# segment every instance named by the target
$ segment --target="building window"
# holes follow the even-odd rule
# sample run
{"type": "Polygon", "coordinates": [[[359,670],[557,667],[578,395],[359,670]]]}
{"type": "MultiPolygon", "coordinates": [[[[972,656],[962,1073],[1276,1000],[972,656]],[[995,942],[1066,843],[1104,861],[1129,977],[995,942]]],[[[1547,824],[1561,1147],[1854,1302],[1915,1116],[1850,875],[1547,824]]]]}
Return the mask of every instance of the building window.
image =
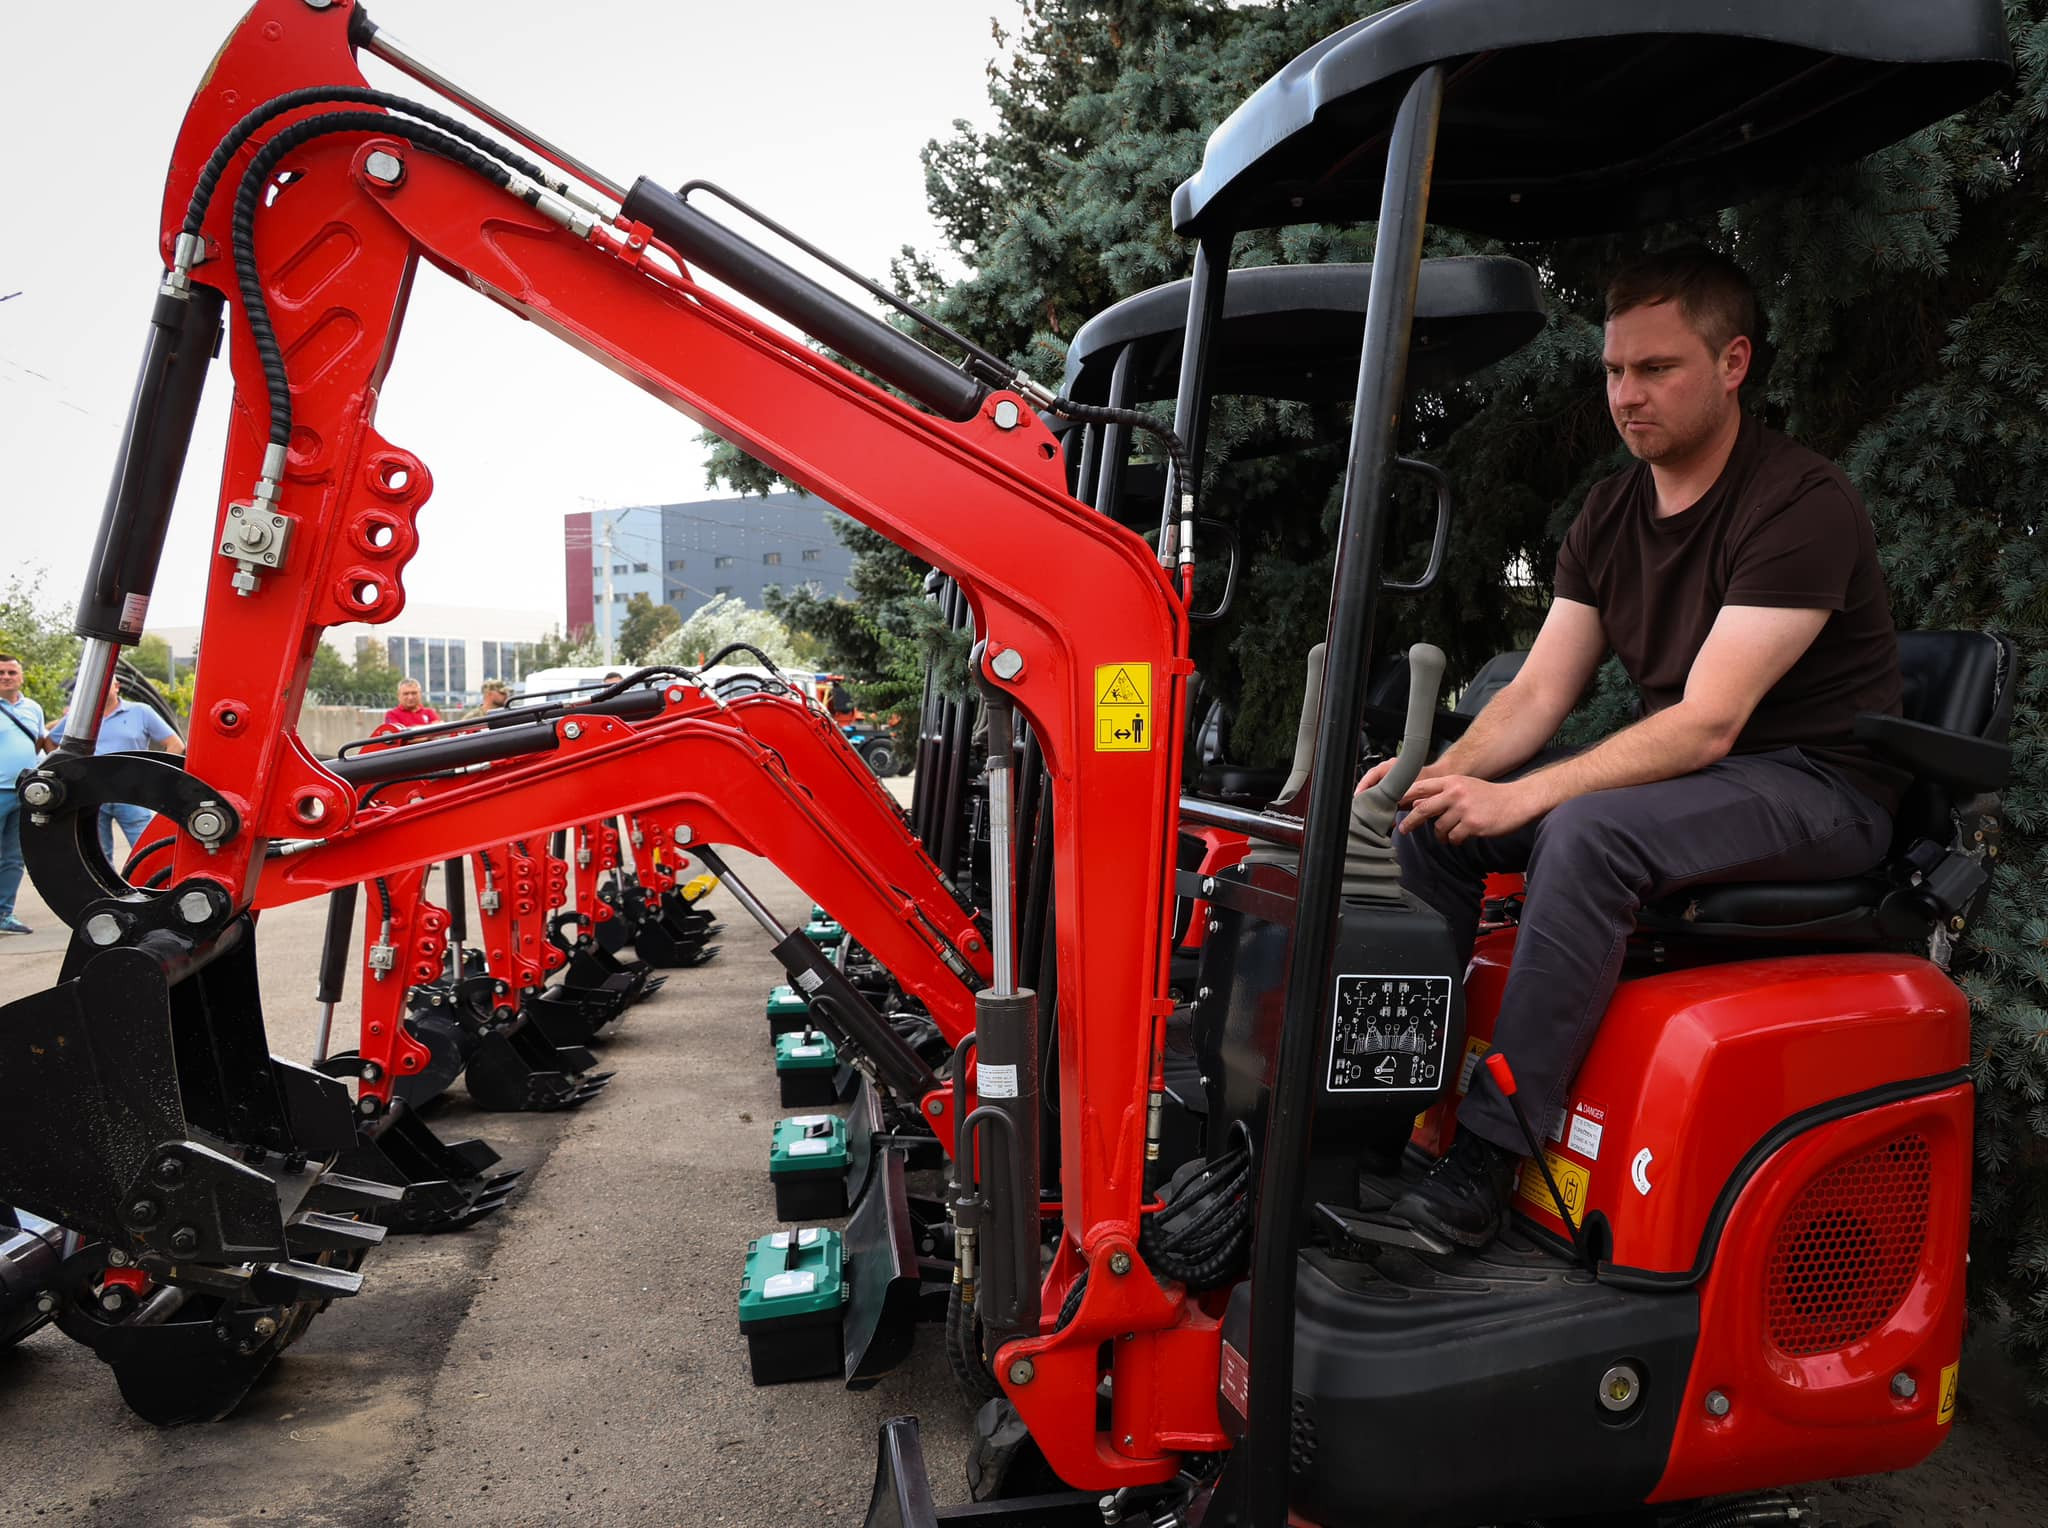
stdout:
{"type": "Polygon", "coordinates": [[[714,596],[730,596],[733,592],[732,586],[717,586],[714,591],[714,596]]]}
{"type": "Polygon", "coordinates": [[[612,568],[612,572],[615,576],[624,575],[631,571],[628,565],[624,564],[615,564],[612,568]]]}
{"type": "Polygon", "coordinates": [[[732,566],[735,560],[733,556],[727,555],[720,555],[714,557],[714,568],[727,568],[732,566]]]}
{"type": "Polygon", "coordinates": [[[687,566],[686,559],[674,558],[667,561],[667,570],[672,572],[685,570],[687,566]]]}
{"type": "Polygon", "coordinates": [[[632,565],[632,571],[637,574],[646,574],[649,570],[649,564],[642,562],[637,562],[632,565]]]}
{"type": "Polygon", "coordinates": [[[771,566],[778,566],[781,562],[781,553],[777,551],[763,553],[762,560],[764,565],[771,566]]]}
{"type": "Polygon", "coordinates": [[[821,550],[813,548],[807,548],[802,551],[801,560],[805,562],[816,562],[821,560],[822,554],[821,550]]]}

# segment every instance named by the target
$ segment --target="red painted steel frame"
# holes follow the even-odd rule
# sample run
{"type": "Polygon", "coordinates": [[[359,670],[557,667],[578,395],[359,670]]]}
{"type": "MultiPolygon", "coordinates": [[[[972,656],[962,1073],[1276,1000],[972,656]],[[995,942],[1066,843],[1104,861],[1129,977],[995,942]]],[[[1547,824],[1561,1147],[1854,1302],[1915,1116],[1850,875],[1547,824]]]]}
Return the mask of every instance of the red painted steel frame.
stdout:
{"type": "MultiPolygon", "coordinates": [[[[1167,893],[1188,642],[1177,593],[1144,542],[1066,493],[1058,445],[1020,398],[997,393],[963,424],[926,415],[708,291],[644,236],[582,240],[467,172],[395,140],[352,134],[312,141],[284,163],[296,176],[255,219],[258,272],[290,373],[296,419],[279,510],[292,524],[291,553],[250,598],[235,594],[225,559],[212,565],[188,766],[241,812],[245,831],[213,853],[181,838],[177,875],[215,879],[246,904],[263,876],[285,898],[487,842],[507,819],[542,831],[588,817],[588,778],[549,790],[549,768],[495,771],[407,813],[358,814],[349,790],[311,756],[294,731],[314,647],[328,625],[395,618],[431,479],[423,461],[380,437],[372,423],[416,265],[421,258],[569,343],[958,580],[968,594],[990,658],[1010,650],[1021,663],[1004,685],[1041,740],[1056,800],[1062,1178],[1067,1232],[1092,1270],[1087,1303],[1067,1332],[1010,1350],[1034,1350],[1040,1380],[1015,1397],[1063,1476],[1102,1487],[1171,1477],[1179,1447],[1222,1445],[1214,1414],[1215,1340],[1197,1338],[1186,1303],[1145,1274],[1135,1246],[1143,1173],[1148,1062],[1165,1009],[1167,893]],[[1152,664],[1155,747],[1098,753],[1093,706],[1096,666],[1152,664]],[[1114,1348],[1118,1391],[1163,1397],[1158,1414],[1124,1438],[1092,1432],[1095,1346],[1107,1332],[1139,1334],[1114,1348]],[[396,187],[369,181],[361,164],[376,147],[399,154],[406,171],[396,187]],[[314,836],[324,847],[265,864],[266,840],[314,836]],[[999,403],[1022,409],[1017,428],[996,426],[999,403]],[[1113,1275],[1111,1257],[1135,1263],[1134,1277],[1113,1275]]],[[[197,173],[225,132],[254,105],[297,87],[362,84],[346,38],[353,6],[260,0],[227,42],[193,101],[170,163],[161,251],[169,256],[197,173]]],[[[265,388],[247,323],[234,322],[229,345],[236,388],[218,517],[258,479],[269,422],[265,388]]],[[[234,295],[227,194],[220,195],[204,224],[211,254],[194,277],[234,295]]],[[[759,819],[696,799],[686,808],[701,839],[752,847],[759,819]]],[[[611,780],[606,799],[653,808],[688,781],[611,780]]],[[[564,753],[621,742],[625,728],[601,724],[559,744],[564,753]]],[[[707,750],[741,748],[731,729],[681,722],[705,734],[707,750]]],[[[629,773],[643,765],[630,742],[614,751],[629,773]]],[[[788,790],[758,803],[780,813],[788,790]]]]}
{"type": "Polygon", "coordinates": [[[365,927],[358,1053],[366,1068],[375,1067],[376,1075],[359,1077],[358,1097],[373,1097],[388,1105],[395,1078],[420,1072],[431,1059],[430,1052],[411,1035],[404,1021],[408,994],[415,985],[435,980],[443,968],[447,950],[448,912],[427,900],[424,883],[429,867],[423,866],[388,873],[381,878],[393,908],[389,931],[385,930],[381,899],[374,884],[365,888],[365,927]],[[386,937],[394,949],[394,964],[388,972],[374,969],[370,951],[386,937]]]}

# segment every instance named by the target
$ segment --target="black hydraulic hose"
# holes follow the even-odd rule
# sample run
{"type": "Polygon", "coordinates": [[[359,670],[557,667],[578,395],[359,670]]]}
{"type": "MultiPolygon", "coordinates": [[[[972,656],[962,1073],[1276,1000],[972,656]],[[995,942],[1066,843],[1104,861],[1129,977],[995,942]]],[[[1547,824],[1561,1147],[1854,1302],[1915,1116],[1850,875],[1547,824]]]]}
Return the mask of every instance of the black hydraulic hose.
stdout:
{"type": "Polygon", "coordinates": [[[381,918],[388,924],[394,920],[393,904],[386,879],[380,875],[373,880],[379,898],[381,918]]]}
{"type": "Polygon", "coordinates": [[[419,119],[506,163],[531,179],[554,186],[559,178],[515,150],[453,116],[402,96],[368,87],[315,86],[284,93],[260,105],[240,119],[219,142],[195,182],[180,232],[199,235],[220,179],[235,154],[256,131],[282,114],[318,104],[353,104],[381,106],[419,119]]]}
{"type": "Polygon", "coordinates": [[[1192,501],[1183,517],[1191,516],[1199,494],[1199,483],[1191,469],[1187,445],[1177,431],[1141,410],[1079,403],[1063,396],[1054,398],[1048,411],[1082,424],[1114,425],[1150,434],[1159,440],[1168,457],[1171,475],[1169,487],[1171,493],[1192,501]]]}
{"type": "Polygon", "coordinates": [[[281,130],[256,155],[241,178],[233,210],[232,237],[237,280],[244,310],[265,373],[270,406],[268,443],[282,448],[289,446],[292,420],[291,400],[282,350],[275,333],[254,255],[254,218],[264,190],[282,157],[315,138],[345,132],[363,132],[401,139],[420,149],[462,165],[502,189],[510,190],[513,171],[444,132],[380,112],[338,112],[305,119],[281,130]]]}

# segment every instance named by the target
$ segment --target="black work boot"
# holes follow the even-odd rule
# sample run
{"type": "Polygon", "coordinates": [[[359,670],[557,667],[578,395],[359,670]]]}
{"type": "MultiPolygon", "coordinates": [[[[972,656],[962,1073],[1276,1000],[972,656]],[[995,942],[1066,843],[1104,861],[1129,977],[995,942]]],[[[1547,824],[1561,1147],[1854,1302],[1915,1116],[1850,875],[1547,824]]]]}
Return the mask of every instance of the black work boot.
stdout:
{"type": "Polygon", "coordinates": [[[1450,1148],[1422,1181],[1391,1205],[1391,1215],[1476,1251],[1490,1243],[1505,1225],[1519,1157],[1470,1131],[1460,1131],[1450,1148]]]}

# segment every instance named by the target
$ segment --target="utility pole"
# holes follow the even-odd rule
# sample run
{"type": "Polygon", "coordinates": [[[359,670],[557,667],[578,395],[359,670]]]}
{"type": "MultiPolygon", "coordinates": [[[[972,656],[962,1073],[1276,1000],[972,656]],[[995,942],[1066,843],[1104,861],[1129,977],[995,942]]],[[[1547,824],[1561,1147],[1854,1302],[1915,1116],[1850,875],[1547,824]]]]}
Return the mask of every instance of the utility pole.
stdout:
{"type": "Polygon", "coordinates": [[[613,584],[613,520],[611,511],[606,511],[602,546],[603,596],[605,614],[604,627],[604,662],[609,668],[615,661],[615,641],[616,613],[613,584]]]}

